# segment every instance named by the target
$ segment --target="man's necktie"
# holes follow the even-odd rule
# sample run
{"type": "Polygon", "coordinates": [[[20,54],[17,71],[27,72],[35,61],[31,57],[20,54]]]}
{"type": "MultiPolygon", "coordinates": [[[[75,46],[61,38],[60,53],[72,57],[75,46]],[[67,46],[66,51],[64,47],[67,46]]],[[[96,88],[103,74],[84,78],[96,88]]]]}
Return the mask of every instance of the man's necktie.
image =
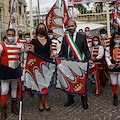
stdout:
{"type": "MultiPolygon", "coordinates": [[[[70,47],[69,54],[69,58],[74,58],[74,54],[71,48],[70,47]]],[[[73,34],[72,37],[73,39],[73,34]]]]}

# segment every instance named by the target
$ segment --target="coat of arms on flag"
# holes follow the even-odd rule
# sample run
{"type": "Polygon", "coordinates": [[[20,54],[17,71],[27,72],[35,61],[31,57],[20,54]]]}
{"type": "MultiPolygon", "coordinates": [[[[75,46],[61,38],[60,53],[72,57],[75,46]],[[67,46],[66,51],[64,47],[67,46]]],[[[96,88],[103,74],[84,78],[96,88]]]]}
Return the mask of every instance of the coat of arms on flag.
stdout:
{"type": "Polygon", "coordinates": [[[24,84],[27,89],[30,90],[34,91],[40,94],[47,94],[51,86],[51,83],[55,74],[54,75],[55,69],[55,63],[40,56],[39,56],[36,54],[32,52],[29,52],[29,53],[26,65],[25,72],[25,80],[24,84]]]}
{"type": "Polygon", "coordinates": [[[86,95],[87,93],[87,87],[89,70],[88,69],[89,64],[88,61],[72,60],[73,59],[60,58],[56,58],[57,70],[57,78],[55,87],[58,89],[61,89],[66,92],[73,95],[84,95],[82,94],[86,95]]]}

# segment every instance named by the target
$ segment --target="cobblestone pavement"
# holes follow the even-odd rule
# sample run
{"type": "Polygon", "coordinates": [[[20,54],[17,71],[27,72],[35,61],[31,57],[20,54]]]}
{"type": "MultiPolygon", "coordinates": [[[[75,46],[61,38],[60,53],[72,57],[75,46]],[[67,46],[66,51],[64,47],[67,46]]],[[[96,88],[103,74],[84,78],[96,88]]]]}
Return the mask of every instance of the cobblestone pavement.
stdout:
{"type": "MultiPolygon", "coordinates": [[[[39,112],[38,107],[39,109],[39,104],[38,97],[36,94],[33,98],[29,97],[26,93],[26,95],[23,101],[22,120],[120,120],[120,96],[120,92],[118,92],[119,104],[117,107],[113,106],[112,104],[112,100],[113,100],[111,87],[109,83],[108,83],[106,87],[102,89],[102,94],[101,92],[100,96],[96,97],[93,92],[96,86],[90,83],[89,82],[88,89],[88,100],[89,108],[86,110],[83,109],[82,106],[81,100],[79,96],[75,96],[74,98],[75,102],[72,106],[66,108],[64,105],[67,100],[67,94],[59,90],[54,90],[53,87],[50,91],[49,96],[49,102],[51,109],[49,112],[45,110],[43,112],[39,112]]],[[[7,120],[18,120],[18,116],[12,114],[10,110],[11,108],[11,100],[9,97],[8,104],[8,111],[7,109],[8,116],[7,120]]],[[[119,88],[118,91],[120,91],[120,90],[119,88]]]]}

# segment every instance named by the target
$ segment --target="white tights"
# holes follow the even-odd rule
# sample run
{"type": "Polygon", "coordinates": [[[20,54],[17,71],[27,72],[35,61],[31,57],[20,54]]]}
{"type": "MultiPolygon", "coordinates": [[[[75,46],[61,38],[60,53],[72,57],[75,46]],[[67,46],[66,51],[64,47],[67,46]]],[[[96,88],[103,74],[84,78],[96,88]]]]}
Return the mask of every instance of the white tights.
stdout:
{"type": "Polygon", "coordinates": [[[110,73],[111,84],[113,85],[118,84],[120,87],[120,74],[118,74],[110,73]]]}
{"type": "MultiPolygon", "coordinates": [[[[8,94],[9,90],[10,81],[3,81],[5,82],[1,82],[1,95],[5,95],[8,94]]],[[[12,98],[17,98],[17,91],[18,81],[16,79],[15,81],[11,81],[11,94],[12,98]]]]}

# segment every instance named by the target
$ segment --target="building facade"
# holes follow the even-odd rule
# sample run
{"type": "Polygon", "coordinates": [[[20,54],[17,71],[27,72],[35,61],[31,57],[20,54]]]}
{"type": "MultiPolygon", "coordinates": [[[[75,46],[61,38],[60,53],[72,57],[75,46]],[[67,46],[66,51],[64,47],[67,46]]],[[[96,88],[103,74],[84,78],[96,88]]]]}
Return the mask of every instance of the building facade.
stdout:
{"type": "MultiPolygon", "coordinates": [[[[11,5],[13,0],[0,0],[0,41],[2,41],[2,39],[5,34],[5,32],[8,28],[9,18],[10,20],[11,5]]],[[[17,31],[21,29],[21,30],[25,31],[26,29],[26,12],[27,2],[26,4],[25,0],[15,0],[15,4],[16,8],[15,7],[16,11],[16,29],[17,31]]]]}

